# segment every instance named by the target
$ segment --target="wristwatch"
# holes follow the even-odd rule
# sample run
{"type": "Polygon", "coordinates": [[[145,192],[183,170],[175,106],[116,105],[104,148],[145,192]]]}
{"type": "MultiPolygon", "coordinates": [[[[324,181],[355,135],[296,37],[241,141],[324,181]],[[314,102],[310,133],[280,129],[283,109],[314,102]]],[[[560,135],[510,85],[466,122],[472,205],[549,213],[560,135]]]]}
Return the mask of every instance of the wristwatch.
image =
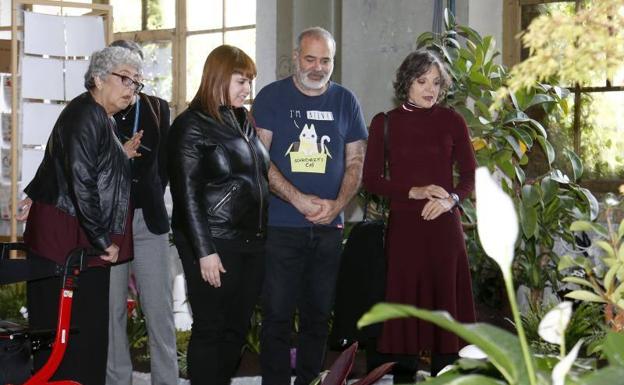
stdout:
{"type": "Polygon", "coordinates": [[[454,203],[454,206],[458,206],[460,202],[459,196],[455,193],[451,193],[450,196],[452,199],[454,203]]]}

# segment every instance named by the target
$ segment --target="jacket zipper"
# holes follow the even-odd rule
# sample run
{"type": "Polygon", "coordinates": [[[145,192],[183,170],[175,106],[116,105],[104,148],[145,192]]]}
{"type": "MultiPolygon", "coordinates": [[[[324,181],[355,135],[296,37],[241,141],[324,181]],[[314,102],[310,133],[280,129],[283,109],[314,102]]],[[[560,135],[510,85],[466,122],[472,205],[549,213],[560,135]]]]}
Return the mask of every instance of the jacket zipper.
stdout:
{"type": "Polygon", "coordinates": [[[233,185],[225,195],[208,211],[211,215],[213,214],[225,204],[232,196],[234,192],[238,189],[238,185],[233,185]]]}
{"type": "Polygon", "coordinates": [[[233,111],[231,109],[230,111],[236,127],[238,131],[245,141],[249,147],[252,154],[254,160],[255,170],[255,177],[258,188],[260,201],[259,204],[259,213],[258,230],[258,234],[262,233],[263,229],[262,225],[263,221],[263,209],[264,205],[262,192],[262,188],[259,175],[260,175],[260,167],[258,157],[254,147],[247,136],[243,131],[233,111]]]}

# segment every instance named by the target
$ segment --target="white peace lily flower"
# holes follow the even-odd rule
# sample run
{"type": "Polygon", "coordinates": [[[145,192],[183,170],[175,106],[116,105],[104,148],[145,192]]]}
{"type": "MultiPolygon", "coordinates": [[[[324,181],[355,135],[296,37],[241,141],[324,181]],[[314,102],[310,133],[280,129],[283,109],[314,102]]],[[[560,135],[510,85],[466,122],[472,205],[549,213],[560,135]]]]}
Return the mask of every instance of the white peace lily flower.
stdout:
{"type": "Polygon", "coordinates": [[[445,373],[453,369],[454,367],[454,365],[447,365],[437,373],[437,376],[440,376],[445,373]]]}
{"type": "Polygon", "coordinates": [[[476,359],[483,359],[487,358],[487,354],[483,352],[480,348],[475,345],[471,345],[464,346],[458,353],[459,357],[463,358],[476,359]]]}
{"type": "Polygon", "coordinates": [[[543,318],[540,323],[538,329],[538,333],[542,339],[552,344],[556,344],[563,346],[565,339],[565,331],[572,315],[572,302],[566,301],[560,303],[549,311],[543,318]]]}
{"type": "Polygon", "coordinates": [[[579,350],[582,345],[583,340],[581,338],[576,344],[566,357],[563,358],[553,369],[551,375],[552,385],[565,385],[565,378],[572,366],[577,357],[579,350]]]}
{"type": "Polygon", "coordinates": [[[514,252],[514,247],[518,234],[518,221],[513,202],[510,198],[492,178],[487,168],[481,167],[476,170],[476,201],[477,229],[482,246],[486,253],[497,262],[506,278],[510,275],[514,252]]]}

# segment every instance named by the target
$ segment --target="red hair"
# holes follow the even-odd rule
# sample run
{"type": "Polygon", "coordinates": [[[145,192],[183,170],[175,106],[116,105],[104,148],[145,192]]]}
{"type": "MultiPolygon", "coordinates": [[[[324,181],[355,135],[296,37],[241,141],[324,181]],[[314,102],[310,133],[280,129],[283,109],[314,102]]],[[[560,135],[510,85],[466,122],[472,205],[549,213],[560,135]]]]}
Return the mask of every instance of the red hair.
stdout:
{"type": "Polygon", "coordinates": [[[219,106],[230,103],[229,87],[232,75],[236,73],[251,79],[255,78],[257,73],[256,66],[252,59],[243,51],[236,47],[228,45],[221,45],[213,50],[208,56],[204,65],[201,82],[198,91],[193,99],[192,104],[200,106],[205,111],[218,120],[223,121],[219,112],[219,106]]]}

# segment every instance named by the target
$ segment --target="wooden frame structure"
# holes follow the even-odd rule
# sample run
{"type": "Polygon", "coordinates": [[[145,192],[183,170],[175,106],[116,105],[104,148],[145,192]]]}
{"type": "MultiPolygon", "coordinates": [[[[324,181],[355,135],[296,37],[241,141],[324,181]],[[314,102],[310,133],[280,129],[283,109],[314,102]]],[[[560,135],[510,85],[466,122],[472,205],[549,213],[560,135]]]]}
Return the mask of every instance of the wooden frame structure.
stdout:
{"type": "MultiPolygon", "coordinates": [[[[132,40],[140,43],[162,41],[167,41],[171,42],[172,65],[172,93],[170,103],[170,107],[177,113],[183,110],[187,105],[187,38],[191,36],[214,33],[222,33],[222,43],[225,43],[224,37],[226,32],[245,30],[256,28],[256,24],[242,25],[231,27],[226,26],[227,0],[221,0],[222,12],[222,16],[221,27],[215,28],[193,30],[189,30],[187,24],[187,0],[176,0],[175,5],[175,24],[174,28],[168,28],[153,30],[144,29],[139,31],[131,31],[114,33],[114,40],[121,39],[132,40]]],[[[143,12],[141,25],[144,27],[147,23],[146,15],[143,12]]],[[[103,2],[110,4],[110,0],[99,0],[103,2]]],[[[144,4],[148,0],[141,0],[144,4]]]]}
{"type": "MultiPolygon", "coordinates": [[[[522,61],[522,43],[518,37],[521,31],[522,25],[522,7],[526,6],[553,3],[559,3],[564,2],[575,3],[577,12],[581,5],[581,0],[504,0],[503,11],[503,62],[506,66],[510,67],[522,61]]],[[[569,88],[574,96],[574,114],[572,139],[573,145],[573,150],[579,155],[582,149],[581,132],[581,93],[590,93],[620,92],[624,91],[624,85],[613,85],[607,80],[603,86],[587,87],[589,86],[582,87],[578,85],[569,88]]],[[[604,180],[600,179],[587,180],[582,184],[593,191],[604,192],[614,191],[622,183],[621,179],[604,180]]]]}
{"type": "Polygon", "coordinates": [[[89,9],[92,11],[86,14],[93,16],[102,16],[104,19],[105,37],[107,44],[112,41],[112,7],[109,5],[45,0],[12,0],[11,15],[11,79],[12,83],[11,92],[11,183],[10,218],[10,232],[9,237],[11,242],[17,241],[17,221],[15,217],[17,213],[18,193],[18,175],[19,171],[18,164],[19,131],[18,121],[19,103],[17,81],[19,75],[18,60],[18,32],[23,31],[23,27],[17,26],[18,18],[18,13],[24,10],[23,7],[32,7],[38,5],[59,7],[61,11],[65,8],[72,8],[89,9]]]}

